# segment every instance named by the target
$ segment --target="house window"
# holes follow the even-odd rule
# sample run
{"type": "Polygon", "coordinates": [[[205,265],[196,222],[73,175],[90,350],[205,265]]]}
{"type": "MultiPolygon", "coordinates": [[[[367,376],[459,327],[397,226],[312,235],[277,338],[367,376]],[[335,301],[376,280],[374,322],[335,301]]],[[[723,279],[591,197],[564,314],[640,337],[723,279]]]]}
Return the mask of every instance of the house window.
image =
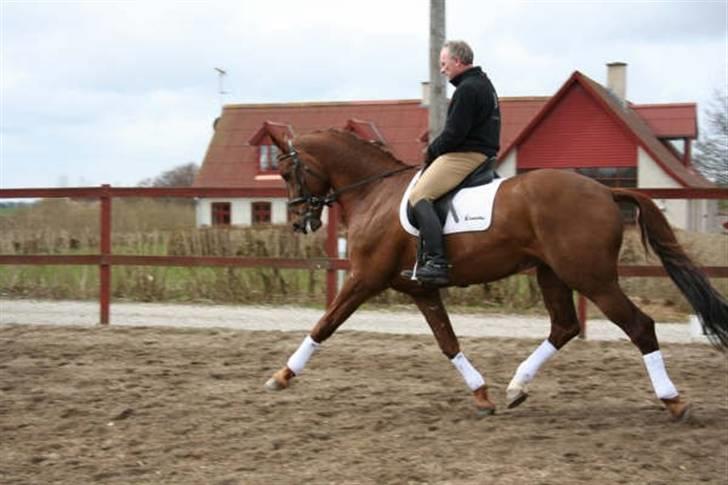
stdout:
{"type": "Polygon", "coordinates": [[[258,146],[259,158],[259,172],[273,172],[278,170],[278,160],[279,150],[276,145],[263,144],[258,146]]]}
{"type": "Polygon", "coordinates": [[[231,204],[228,202],[216,202],[212,204],[211,215],[212,225],[231,225],[231,204]]]}
{"type": "MultiPolygon", "coordinates": [[[[591,178],[609,187],[637,188],[637,169],[634,167],[590,167],[588,168],[564,169],[565,170],[574,171],[580,174],[591,178]]],[[[521,174],[539,169],[532,169],[518,169],[516,173],[521,174]]]]}
{"type": "Polygon", "coordinates": [[[253,224],[267,224],[271,223],[271,202],[253,202],[251,207],[252,213],[251,219],[253,224]]]}
{"type": "Polygon", "coordinates": [[[637,169],[634,167],[594,167],[592,168],[582,168],[576,169],[577,173],[590,177],[609,187],[621,187],[632,188],[637,187],[637,169]]]}

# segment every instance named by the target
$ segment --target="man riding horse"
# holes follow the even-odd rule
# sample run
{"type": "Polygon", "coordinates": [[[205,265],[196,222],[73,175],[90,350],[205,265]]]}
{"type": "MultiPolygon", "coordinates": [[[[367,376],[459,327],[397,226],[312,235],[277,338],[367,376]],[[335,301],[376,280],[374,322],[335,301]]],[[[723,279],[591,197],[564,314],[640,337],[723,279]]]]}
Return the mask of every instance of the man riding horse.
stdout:
{"type": "Polygon", "coordinates": [[[401,275],[431,286],[445,286],[449,284],[448,263],[443,243],[442,227],[433,205],[434,201],[456,187],[479,166],[498,153],[501,121],[497,94],[490,80],[479,66],[473,66],[473,52],[467,43],[460,41],[449,41],[444,44],[440,54],[441,71],[456,88],[449,106],[444,130],[427,148],[425,163],[426,169],[408,197],[420,231],[424,253],[418,260],[424,262],[413,271],[404,271],[401,275]]]}
{"type": "Polygon", "coordinates": [[[506,391],[507,407],[513,408],[524,402],[537,371],[580,332],[573,294],[575,290],[587,297],[612,321],[621,328],[640,351],[655,393],[675,419],[684,419],[690,407],[669,378],[655,332],[655,322],[629,299],[619,284],[618,261],[625,227],[618,203],[628,203],[639,208],[637,222],[646,249],[648,244],[660,259],[666,271],[697,314],[709,339],[721,350],[728,349],[728,303],[681,247],[665,216],[649,197],[627,189],[609,188],[592,179],[569,171],[549,169],[532,171],[502,180],[495,196],[493,218],[487,230],[459,232],[447,236],[453,268],[448,268],[443,248],[440,222],[432,209],[432,202],[456,185],[479,164],[497,153],[500,119],[495,91],[482,70],[471,67],[472,53],[466,44],[450,42],[442,52],[442,70],[457,87],[450,106],[445,132],[428,147],[428,165],[411,198],[424,240],[427,263],[417,265],[415,276],[422,284],[401,277],[403,268],[411,267],[416,257],[411,235],[399,221],[400,199],[411,181],[410,166],[396,159],[392,153],[351,134],[335,130],[319,131],[287,140],[271,135],[280,150],[279,169],[287,188],[294,230],[304,232],[319,229],[322,208],[337,203],[349,237],[350,269],[337,296],[285,364],[265,384],[269,390],[287,389],[318,348],[366,301],[388,288],[409,294],[427,321],[443,354],[453,363],[473,395],[478,415],[494,414],[496,406],[489,396],[485,378],[464,355],[445,308],[438,286],[446,283],[459,286],[488,283],[533,268],[551,321],[551,330],[547,338],[517,369],[506,391]]]}

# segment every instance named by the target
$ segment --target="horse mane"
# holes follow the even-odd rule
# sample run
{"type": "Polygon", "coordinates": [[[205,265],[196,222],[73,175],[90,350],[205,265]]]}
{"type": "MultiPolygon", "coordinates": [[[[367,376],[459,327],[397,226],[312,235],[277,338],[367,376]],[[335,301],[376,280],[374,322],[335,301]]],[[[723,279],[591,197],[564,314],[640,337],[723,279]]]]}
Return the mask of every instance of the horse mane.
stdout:
{"type": "Polygon", "coordinates": [[[311,134],[329,135],[339,140],[348,145],[352,145],[352,148],[364,151],[366,155],[374,157],[384,158],[389,161],[402,166],[410,166],[395,157],[391,151],[384,143],[377,141],[368,141],[363,139],[348,131],[331,128],[326,130],[318,131],[311,134]]]}

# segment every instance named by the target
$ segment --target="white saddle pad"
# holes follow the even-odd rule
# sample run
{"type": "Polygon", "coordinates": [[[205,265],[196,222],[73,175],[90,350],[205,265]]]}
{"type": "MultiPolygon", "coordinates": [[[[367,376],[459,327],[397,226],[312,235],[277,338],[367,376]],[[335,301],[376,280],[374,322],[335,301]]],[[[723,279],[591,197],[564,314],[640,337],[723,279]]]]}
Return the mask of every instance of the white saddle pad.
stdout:
{"type": "MultiPolygon", "coordinates": [[[[494,199],[497,191],[504,178],[499,178],[486,185],[462,189],[454,197],[453,204],[458,217],[458,221],[453,217],[452,210],[448,214],[443,229],[444,234],[464,232],[484,231],[490,226],[494,199]]],[[[414,176],[406,190],[401,201],[399,214],[402,227],[411,235],[419,236],[419,230],[412,226],[407,217],[407,207],[409,194],[422,173],[421,169],[414,176]]]]}

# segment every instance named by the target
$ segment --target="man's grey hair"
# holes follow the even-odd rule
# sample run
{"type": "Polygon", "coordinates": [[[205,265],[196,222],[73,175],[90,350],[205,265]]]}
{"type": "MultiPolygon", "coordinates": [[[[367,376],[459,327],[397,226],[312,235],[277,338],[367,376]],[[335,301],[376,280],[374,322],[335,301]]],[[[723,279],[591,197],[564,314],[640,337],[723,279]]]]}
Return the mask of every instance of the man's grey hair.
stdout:
{"type": "Polygon", "coordinates": [[[444,43],[443,48],[447,48],[450,56],[451,57],[459,59],[462,64],[469,65],[473,64],[474,56],[473,52],[471,48],[466,42],[457,40],[449,41],[444,43]]]}

